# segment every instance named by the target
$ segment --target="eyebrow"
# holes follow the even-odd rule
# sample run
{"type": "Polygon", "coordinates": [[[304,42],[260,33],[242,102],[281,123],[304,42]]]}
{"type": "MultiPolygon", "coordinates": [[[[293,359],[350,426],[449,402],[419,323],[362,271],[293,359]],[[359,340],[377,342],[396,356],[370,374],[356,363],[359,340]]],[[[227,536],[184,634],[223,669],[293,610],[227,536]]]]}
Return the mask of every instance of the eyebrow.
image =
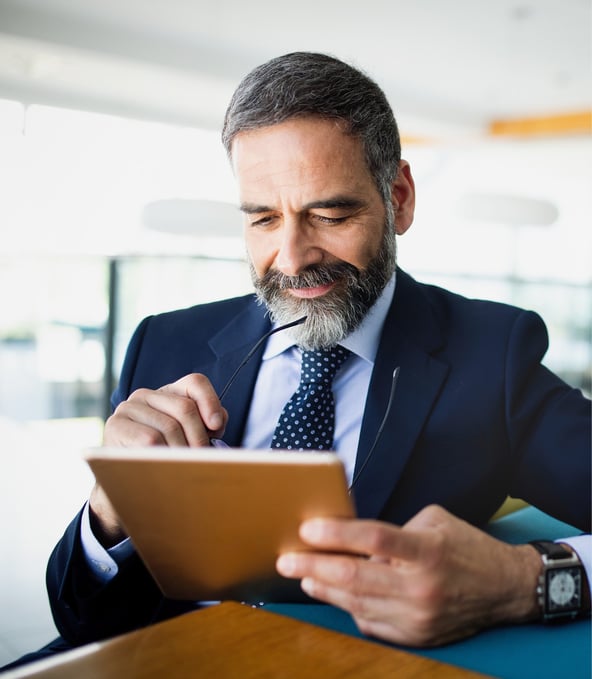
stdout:
{"type": "MultiPolygon", "coordinates": [[[[303,206],[303,211],[314,209],[357,209],[364,206],[365,202],[361,199],[353,198],[349,196],[336,196],[328,199],[313,201],[308,203],[303,206]]],[[[268,206],[245,202],[240,205],[240,210],[247,214],[258,214],[275,211],[274,208],[268,206]]]]}

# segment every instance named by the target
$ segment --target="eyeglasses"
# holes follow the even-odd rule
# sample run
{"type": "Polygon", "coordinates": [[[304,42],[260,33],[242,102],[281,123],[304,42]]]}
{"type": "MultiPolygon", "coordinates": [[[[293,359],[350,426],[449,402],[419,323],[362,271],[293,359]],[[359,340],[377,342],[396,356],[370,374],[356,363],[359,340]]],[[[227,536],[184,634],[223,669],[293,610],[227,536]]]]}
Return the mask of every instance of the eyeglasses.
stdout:
{"type": "MultiPolygon", "coordinates": [[[[390,392],[385,412],[372,445],[367,455],[354,476],[348,489],[350,493],[366,467],[374,452],[383,432],[387,420],[391,410],[400,370],[398,365],[393,372],[390,392]]],[[[307,317],[305,316],[301,318],[281,326],[275,328],[266,333],[259,339],[242,360],[221,391],[219,395],[220,402],[222,400],[240,372],[253,356],[259,348],[271,335],[284,330],[304,323],[307,317]]],[[[228,447],[226,443],[220,439],[210,439],[211,445],[215,447],[228,447]]]]}
{"type": "MultiPolygon", "coordinates": [[[[246,355],[231,376],[221,391],[218,397],[221,402],[240,372],[249,361],[262,344],[272,335],[276,333],[294,326],[301,324],[306,320],[307,315],[299,319],[273,329],[264,334],[255,344],[246,355]]],[[[224,448],[229,447],[222,439],[210,438],[210,443],[213,447],[224,448]]]]}
{"type": "Polygon", "coordinates": [[[227,392],[241,370],[249,361],[258,349],[271,335],[284,330],[301,324],[305,322],[307,318],[307,315],[296,320],[281,326],[277,327],[266,333],[259,339],[247,354],[231,376],[219,395],[219,399],[221,402],[227,392]]]}
{"type": "Polygon", "coordinates": [[[354,486],[357,482],[366,466],[371,458],[380,439],[382,434],[391,410],[400,370],[400,366],[397,366],[394,370],[392,375],[390,392],[383,418],[371,447],[363,462],[354,476],[348,490],[351,492],[354,486]]]}

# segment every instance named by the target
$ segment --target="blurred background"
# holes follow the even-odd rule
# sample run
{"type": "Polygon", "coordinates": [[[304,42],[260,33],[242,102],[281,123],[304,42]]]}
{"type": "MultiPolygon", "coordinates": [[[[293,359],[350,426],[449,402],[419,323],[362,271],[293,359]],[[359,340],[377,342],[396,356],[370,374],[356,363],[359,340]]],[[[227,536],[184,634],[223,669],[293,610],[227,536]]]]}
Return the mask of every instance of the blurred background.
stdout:
{"type": "Polygon", "coordinates": [[[383,0],[280,3],[265,0],[0,0],[0,440],[3,469],[0,486],[3,539],[0,557],[0,665],[55,637],[44,588],[44,568],[51,548],[88,495],[93,479],[80,458],[84,448],[100,444],[102,426],[130,334],[144,315],[250,291],[234,185],[219,138],[224,109],[240,78],[257,64],[287,51],[310,50],[329,52],[365,70],[388,94],[401,128],[404,155],[414,169],[418,201],[415,225],[399,242],[399,264],[418,279],[433,282],[469,296],[496,299],[539,311],[547,323],[552,343],[545,362],[569,382],[591,393],[592,258],[592,3],[588,0],[383,0]]]}

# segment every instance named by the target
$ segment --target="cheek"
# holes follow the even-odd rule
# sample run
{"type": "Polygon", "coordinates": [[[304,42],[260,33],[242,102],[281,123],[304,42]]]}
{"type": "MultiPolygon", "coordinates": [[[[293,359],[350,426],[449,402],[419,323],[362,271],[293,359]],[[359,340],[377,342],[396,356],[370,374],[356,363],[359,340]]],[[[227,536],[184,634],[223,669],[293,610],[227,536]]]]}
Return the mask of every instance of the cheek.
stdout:
{"type": "Polygon", "coordinates": [[[247,229],[245,232],[245,243],[248,255],[258,277],[260,277],[266,273],[272,265],[274,258],[274,253],[272,245],[269,239],[255,237],[252,233],[250,235],[247,229]]]}
{"type": "Polygon", "coordinates": [[[360,238],[358,234],[350,236],[345,235],[333,249],[333,255],[337,258],[352,264],[359,269],[365,269],[369,263],[377,254],[380,247],[381,239],[374,238],[373,234],[369,234],[365,237],[360,238]]]}

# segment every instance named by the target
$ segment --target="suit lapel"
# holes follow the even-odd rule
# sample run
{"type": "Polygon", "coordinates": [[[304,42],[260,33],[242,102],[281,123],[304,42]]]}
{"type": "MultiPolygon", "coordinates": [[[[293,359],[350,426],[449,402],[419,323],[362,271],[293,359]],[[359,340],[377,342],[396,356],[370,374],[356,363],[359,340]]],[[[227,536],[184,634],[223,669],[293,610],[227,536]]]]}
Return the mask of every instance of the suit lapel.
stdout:
{"type": "Polygon", "coordinates": [[[448,366],[431,355],[443,343],[443,334],[431,307],[417,283],[399,269],[394,299],[385,322],[367,397],[356,461],[356,472],[360,469],[374,441],[384,414],[389,396],[394,367],[401,366],[396,392],[389,417],[377,446],[355,485],[353,492],[359,517],[377,517],[393,491],[448,372],[448,366]]]}
{"type": "MultiPolygon", "coordinates": [[[[270,328],[270,323],[265,310],[253,300],[246,308],[229,322],[224,328],[211,338],[209,344],[215,356],[215,360],[206,371],[219,394],[235,371],[255,344],[270,328]]],[[[229,419],[223,440],[232,447],[240,445],[255,383],[265,345],[263,344],[240,371],[233,382],[222,402],[229,414],[229,419]]]]}

